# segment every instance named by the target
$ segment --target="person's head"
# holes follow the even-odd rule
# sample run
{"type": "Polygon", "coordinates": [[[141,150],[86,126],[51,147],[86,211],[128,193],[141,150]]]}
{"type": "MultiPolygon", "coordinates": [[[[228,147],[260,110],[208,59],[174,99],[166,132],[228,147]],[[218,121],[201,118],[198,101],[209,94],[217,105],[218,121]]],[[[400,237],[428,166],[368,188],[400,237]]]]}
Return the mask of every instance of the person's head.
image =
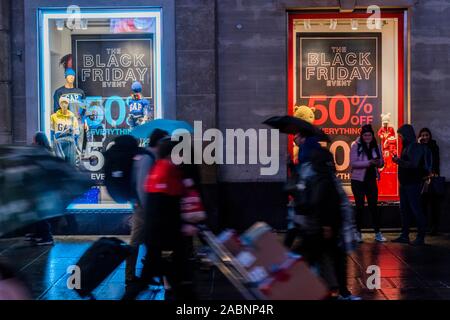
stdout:
{"type": "Polygon", "coordinates": [[[372,144],[375,139],[375,136],[374,131],[371,125],[369,124],[362,126],[360,136],[361,142],[366,143],[364,144],[368,145],[372,144]]]}
{"type": "Polygon", "coordinates": [[[66,68],[65,74],[65,78],[67,83],[72,84],[73,84],[75,80],[75,76],[76,74],[74,70],[70,68],[68,68],[67,70],[66,68]]]}
{"type": "Polygon", "coordinates": [[[321,145],[319,143],[319,138],[314,136],[313,137],[309,137],[305,138],[303,143],[301,145],[298,159],[300,163],[309,162],[311,158],[312,153],[316,150],[321,149],[321,145]]]}
{"type": "Polygon", "coordinates": [[[298,133],[294,135],[294,139],[293,140],[296,146],[301,146],[305,141],[306,137],[302,136],[302,134],[300,133],[298,133]]]}
{"type": "Polygon", "coordinates": [[[410,124],[406,124],[402,126],[397,130],[397,132],[399,137],[402,139],[403,145],[407,145],[416,141],[416,137],[414,129],[410,124]]]}
{"type": "Polygon", "coordinates": [[[314,170],[319,174],[332,174],[336,172],[336,169],[333,154],[328,150],[324,148],[320,148],[314,150],[311,155],[311,162],[314,170]]]}
{"type": "Polygon", "coordinates": [[[158,141],[156,149],[157,149],[157,154],[158,158],[162,159],[166,159],[171,157],[171,154],[174,147],[178,142],[176,141],[172,141],[170,136],[165,136],[167,137],[164,137],[158,141]]]}
{"type": "Polygon", "coordinates": [[[420,143],[429,144],[432,139],[432,134],[430,130],[431,129],[426,128],[422,128],[419,133],[418,140],[419,138],[420,143]]]}
{"type": "Polygon", "coordinates": [[[158,144],[160,140],[169,136],[169,134],[168,132],[157,128],[152,133],[149,138],[149,147],[153,149],[158,153],[158,148],[159,144],[158,144]]]}
{"type": "Polygon", "coordinates": [[[34,137],[33,142],[34,145],[40,146],[46,148],[47,150],[51,150],[51,147],[48,139],[44,132],[37,132],[34,137]]]}
{"type": "Polygon", "coordinates": [[[60,97],[59,101],[59,105],[62,111],[64,111],[64,112],[68,110],[69,104],[69,99],[67,97],[61,96],[63,97],[60,97]]]}

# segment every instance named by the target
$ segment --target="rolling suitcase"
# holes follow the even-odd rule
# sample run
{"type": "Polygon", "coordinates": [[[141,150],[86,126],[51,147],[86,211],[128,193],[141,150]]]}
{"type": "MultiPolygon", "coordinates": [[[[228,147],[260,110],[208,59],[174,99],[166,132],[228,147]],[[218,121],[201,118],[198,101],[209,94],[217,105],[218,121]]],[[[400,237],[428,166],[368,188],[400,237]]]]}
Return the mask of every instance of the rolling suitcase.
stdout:
{"type": "Polygon", "coordinates": [[[98,240],[84,253],[76,264],[80,269],[80,288],[74,290],[82,297],[89,297],[93,299],[92,291],[96,288],[130,255],[132,250],[130,246],[123,241],[119,239],[111,237],[103,237],[98,240]]]}

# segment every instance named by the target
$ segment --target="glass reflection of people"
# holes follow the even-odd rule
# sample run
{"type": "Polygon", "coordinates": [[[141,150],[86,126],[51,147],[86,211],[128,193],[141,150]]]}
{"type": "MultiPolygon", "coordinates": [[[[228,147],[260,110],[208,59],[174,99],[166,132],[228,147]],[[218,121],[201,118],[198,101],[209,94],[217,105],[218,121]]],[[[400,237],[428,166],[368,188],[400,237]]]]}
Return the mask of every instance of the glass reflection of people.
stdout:
{"type": "Polygon", "coordinates": [[[65,97],[61,97],[59,100],[59,109],[55,113],[51,115],[51,135],[55,150],[57,155],[63,157],[68,162],[73,165],[75,165],[76,155],[76,151],[75,140],[79,134],[79,130],[78,121],[75,115],[68,109],[69,105],[69,99],[65,97]]]}
{"type": "MultiPolygon", "coordinates": [[[[424,214],[431,219],[431,225],[430,235],[438,235],[440,213],[441,211],[441,205],[442,197],[437,194],[428,192],[422,194],[422,206],[424,214]]],[[[422,128],[419,133],[418,142],[423,145],[426,145],[431,152],[432,157],[431,168],[431,176],[440,176],[440,150],[437,144],[436,140],[434,140],[430,129],[426,128],[422,128]]]]}
{"type": "Polygon", "coordinates": [[[146,122],[150,119],[150,109],[148,100],[143,97],[141,93],[142,93],[142,87],[141,83],[137,81],[133,83],[131,88],[132,92],[131,97],[127,101],[128,106],[129,110],[129,114],[127,122],[130,128],[131,129],[146,122]]]}

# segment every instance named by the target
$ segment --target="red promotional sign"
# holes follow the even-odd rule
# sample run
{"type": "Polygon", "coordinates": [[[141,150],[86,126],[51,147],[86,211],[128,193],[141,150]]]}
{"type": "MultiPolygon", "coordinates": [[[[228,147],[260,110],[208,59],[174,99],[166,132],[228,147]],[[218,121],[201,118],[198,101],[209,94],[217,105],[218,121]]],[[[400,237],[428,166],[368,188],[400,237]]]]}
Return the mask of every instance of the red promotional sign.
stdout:
{"type": "MultiPolygon", "coordinates": [[[[398,200],[397,168],[392,162],[392,155],[398,151],[394,128],[382,123],[382,61],[382,32],[321,32],[294,32],[294,19],[323,19],[356,18],[369,17],[364,14],[296,14],[289,17],[289,113],[295,115],[294,106],[306,106],[314,112],[314,124],[320,127],[329,136],[331,141],[327,146],[335,156],[337,174],[347,186],[350,182],[350,148],[352,143],[359,135],[360,127],[365,124],[371,124],[379,140],[386,165],[381,170],[381,179],[379,185],[380,200],[398,200]]],[[[398,19],[398,53],[399,78],[398,89],[398,126],[403,125],[403,29],[401,28],[403,19],[401,14],[382,14],[382,17],[394,17],[398,19]]]]}

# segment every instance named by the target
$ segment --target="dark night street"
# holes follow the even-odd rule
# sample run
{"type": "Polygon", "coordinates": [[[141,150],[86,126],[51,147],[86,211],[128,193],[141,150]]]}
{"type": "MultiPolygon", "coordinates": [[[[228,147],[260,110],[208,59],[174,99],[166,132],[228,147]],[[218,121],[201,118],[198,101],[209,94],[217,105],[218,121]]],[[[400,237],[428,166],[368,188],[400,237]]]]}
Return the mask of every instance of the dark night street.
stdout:
{"type": "MultiPolygon", "coordinates": [[[[378,244],[374,243],[371,234],[365,234],[365,241],[351,257],[349,264],[349,287],[353,294],[359,295],[366,300],[409,300],[450,299],[450,271],[448,267],[450,260],[450,235],[446,234],[435,237],[429,237],[427,241],[428,245],[424,247],[416,247],[392,243],[378,244]],[[367,277],[366,270],[369,265],[378,265],[381,269],[381,290],[368,290],[365,284],[367,277]]],[[[97,237],[82,237],[62,236],[56,238],[56,245],[52,247],[32,247],[26,242],[18,238],[5,240],[0,240],[0,261],[8,261],[15,266],[31,285],[32,293],[34,298],[44,300],[51,300],[80,299],[76,292],[68,289],[66,285],[67,277],[66,269],[69,265],[74,264],[81,255],[92,243],[97,237]]],[[[197,284],[199,293],[202,300],[222,299],[240,299],[239,295],[221,274],[215,268],[197,272],[197,284]]],[[[100,300],[117,300],[124,294],[124,265],[122,265],[107,278],[94,292],[95,297],[100,300]]],[[[140,299],[151,299],[160,300],[164,298],[163,290],[156,288],[155,293],[147,292],[142,295],[140,299]]],[[[389,239],[393,239],[395,234],[385,234],[389,239]]]]}

